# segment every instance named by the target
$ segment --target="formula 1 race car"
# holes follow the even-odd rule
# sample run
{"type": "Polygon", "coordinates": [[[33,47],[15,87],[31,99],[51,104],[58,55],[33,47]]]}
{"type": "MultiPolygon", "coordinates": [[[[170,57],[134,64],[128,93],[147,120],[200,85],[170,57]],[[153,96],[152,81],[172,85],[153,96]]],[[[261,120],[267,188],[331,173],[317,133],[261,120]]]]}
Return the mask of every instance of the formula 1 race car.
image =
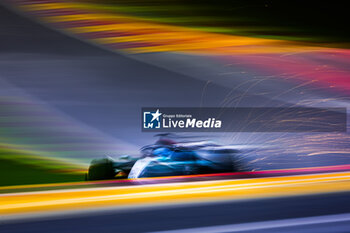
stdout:
{"type": "Polygon", "coordinates": [[[86,176],[87,180],[96,180],[122,178],[133,178],[172,176],[200,174],[219,173],[241,171],[243,168],[241,162],[242,151],[233,146],[222,146],[209,141],[183,142],[177,142],[168,134],[160,134],[159,140],[154,144],[141,148],[141,156],[137,158],[123,155],[116,159],[109,157],[100,159],[96,159],[92,161],[86,176]]]}

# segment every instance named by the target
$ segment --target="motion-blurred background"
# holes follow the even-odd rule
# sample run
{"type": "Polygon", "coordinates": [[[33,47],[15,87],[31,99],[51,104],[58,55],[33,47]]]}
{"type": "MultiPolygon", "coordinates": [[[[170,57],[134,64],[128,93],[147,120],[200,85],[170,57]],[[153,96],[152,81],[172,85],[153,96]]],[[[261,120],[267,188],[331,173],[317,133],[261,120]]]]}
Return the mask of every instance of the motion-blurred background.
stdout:
{"type": "MultiPolygon", "coordinates": [[[[10,185],[76,181],[82,181],[91,158],[129,154],[137,156],[139,148],[154,141],[153,134],[141,133],[139,116],[141,107],[149,106],[180,107],[242,107],[246,106],[261,107],[305,106],[314,107],[349,107],[350,76],[349,29],[347,25],[347,10],[341,1],[324,2],[308,1],[265,1],[159,0],[95,0],[58,1],[6,0],[0,8],[0,166],[1,178],[0,185],[10,185]]],[[[349,164],[349,133],[235,133],[195,135],[224,144],[263,145],[246,157],[255,170],[349,164]]]]}

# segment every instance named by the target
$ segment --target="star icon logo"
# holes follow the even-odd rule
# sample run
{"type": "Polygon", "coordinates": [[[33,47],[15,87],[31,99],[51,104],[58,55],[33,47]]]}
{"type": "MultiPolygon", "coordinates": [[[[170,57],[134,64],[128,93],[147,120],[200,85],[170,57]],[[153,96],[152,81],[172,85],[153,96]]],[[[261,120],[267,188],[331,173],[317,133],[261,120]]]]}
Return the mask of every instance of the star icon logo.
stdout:
{"type": "Polygon", "coordinates": [[[159,112],[159,109],[156,109],[158,110],[154,113],[151,113],[152,117],[151,123],[152,122],[155,120],[159,121],[159,116],[160,116],[163,114],[159,112]]]}

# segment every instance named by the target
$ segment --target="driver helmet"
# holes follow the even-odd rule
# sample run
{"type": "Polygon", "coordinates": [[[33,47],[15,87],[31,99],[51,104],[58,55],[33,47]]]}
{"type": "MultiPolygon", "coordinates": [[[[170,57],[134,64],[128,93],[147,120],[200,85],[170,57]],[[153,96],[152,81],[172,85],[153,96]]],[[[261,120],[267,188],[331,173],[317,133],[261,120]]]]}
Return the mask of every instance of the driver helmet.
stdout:
{"type": "Polygon", "coordinates": [[[167,157],[171,155],[172,153],[172,151],[168,148],[161,147],[163,148],[158,148],[154,150],[153,150],[152,154],[155,156],[162,156],[167,157]]]}

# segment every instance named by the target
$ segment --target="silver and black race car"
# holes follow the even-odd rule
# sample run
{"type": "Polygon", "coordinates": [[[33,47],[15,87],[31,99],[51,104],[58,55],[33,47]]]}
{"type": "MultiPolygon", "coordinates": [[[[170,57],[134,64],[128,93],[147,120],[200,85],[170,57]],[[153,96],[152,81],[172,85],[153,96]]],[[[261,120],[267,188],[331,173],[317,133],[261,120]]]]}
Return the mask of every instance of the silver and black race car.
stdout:
{"type": "Polygon", "coordinates": [[[110,157],[100,159],[96,159],[91,162],[87,176],[87,180],[100,180],[104,179],[129,178],[133,179],[137,178],[187,175],[234,172],[243,170],[242,158],[244,151],[238,146],[224,146],[208,141],[195,141],[189,142],[184,141],[180,142],[173,139],[175,138],[169,134],[161,134],[159,140],[154,144],[141,148],[141,156],[137,157],[127,156],[121,156],[115,159],[110,157]]]}

